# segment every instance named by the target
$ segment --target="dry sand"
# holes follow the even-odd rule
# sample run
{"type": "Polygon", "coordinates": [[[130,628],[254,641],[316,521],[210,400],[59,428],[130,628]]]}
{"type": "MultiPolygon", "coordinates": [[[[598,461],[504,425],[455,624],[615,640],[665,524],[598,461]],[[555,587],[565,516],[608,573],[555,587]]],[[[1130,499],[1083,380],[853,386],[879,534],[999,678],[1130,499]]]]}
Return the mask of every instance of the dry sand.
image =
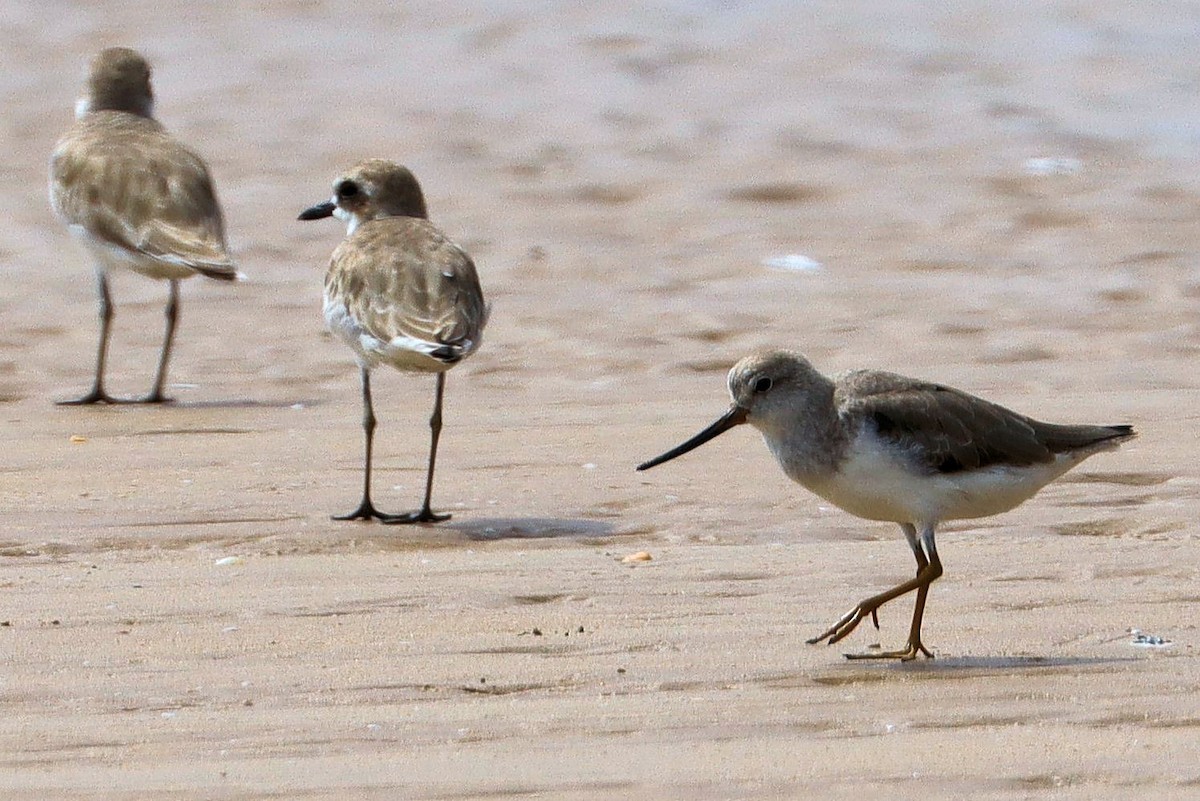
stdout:
{"type": "MultiPolygon", "coordinates": [[[[0,3],[4,170],[0,352],[0,590],[0,795],[7,799],[790,798],[1195,798],[1200,792],[1197,600],[1200,470],[1196,467],[1199,329],[1196,18],[1188,3],[1000,2],[953,12],[902,2],[588,4],[315,2],[81,3],[0,3]],[[798,348],[827,370],[874,366],[941,380],[1050,420],[1137,424],[1143,436],[1117,453],[1097,457],[1017,512],[949,528],[938,538],[948,573],[933,589],[924,632],[938,659],[904,664],[848,664],[840,652],[903,642],[912,603],[898,601],[836,648],[803,644],[860,598],[911,575],[912,559],[895,526],[860,522],[791,486],[749,428],[646,475],[632,466],[691,435],[725,409],[724,372],[736,358],[765,345],[798,348]],[[155,63],[160,119],[211,161],[247,284],[187,283],[169,408],[61,408],[51,404],[87,388],[97,331],[90,266],[46,207],[45,164],[95,50],[116,43],[140,47],[155,63]],[[448,525],[408,529],[330,521],[357,501],[361,442],[357,377],[349,352],[322,332],[320,278],[341,226],[293,221],[343,167],[366,155],[401,159],[424,181],[434,219],[474,254],[495,312],[483,350],[451,375],[435,502],[456,515],[448,525]],[[772,271],[762,260],[791,253],[817,260],[817,271],[772,271]],[[1130,627],[1172,640],[1165,649],[1134,648],[1130,627]],[[644,549],[653,560],[629,566],[620,557],[644,549]]],[[[426,451],[432,379],[378,373],[378,502],[391,511],[417,503],[426,451]]],[[[148,389],[161,333],[164,285],[120,275],[110,389],[128,395],[148,389]]]]}

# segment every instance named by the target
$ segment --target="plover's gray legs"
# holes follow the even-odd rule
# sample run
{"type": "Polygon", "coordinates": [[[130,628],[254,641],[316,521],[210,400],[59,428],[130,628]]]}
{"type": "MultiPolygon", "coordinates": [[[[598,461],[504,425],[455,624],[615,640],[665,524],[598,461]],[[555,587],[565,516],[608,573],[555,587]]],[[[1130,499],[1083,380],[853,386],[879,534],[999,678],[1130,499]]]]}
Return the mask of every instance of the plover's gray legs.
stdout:
{"type": "Polygon", "coordinates": [[[431,445],[428,463],[424,498],[422,507],[419,511],[398,515],[389,515],[382,518],[385,523],[393,524],[439,522],[450,519],[451,515],[434,513],[431,508],[431,496],[436,460],[437,449],[442,427],[442,412],[445,378],[445,372],[438,372],[436,378],[435,405],[430,419],[431,445]]]}
{"type": "Polygon", "coordinates": [[[100,321],[100,335],[97,356],[96,370],[92,390],[80,398],[58,402],[58,405],[83,405],[99,403],[108,403],[113,404],[123,402],[108,395],[104,389],[104,379],[111,322],[114,314],[107,277],[103,270],[97,269],[98,308],[100,321]]]}
{"type": "Polygon", "coordinates": [[[361,378],[363,411],[363,426],[365,438],[364,478],[362,498],[359,506],[350,514],[333,516],[333,520],[366,520],[375,519],[386,520],[391,516],[381,513],[374,508],[370,496],[372,461],[373,437],[377,422],[374,412],[370,387],[370,372],[365,366],[360,369],[361,378]]]}
{"type": "Polygon", "coordinates": [[[154,384],[150,393],[140,400],[144,403],[163,403],[171,401],[163,393],[168,365],[178,318],[179,300],[179,281],[173,278],[170,282],[169,297],[165,312],[166,322],[166,329],[154,384]]]}
{"type": "Polygon", "coordinates": [[[906,523],[901,526],[917,560],[918,569],[915,577],[887,591],[864,600],[819,636],[806,640],[810,645],[825,641],[832,645],[847,636],[869,615],[874,619],[879,606],[916,589],[917,595],[909,638],[905,648],[894,651],[869,652],[858,654],[844,654],[849,659],[897,659],[908,662],[919,654],[932,658],[933,654],[921,643],[920,632],[925,604],[930,584],[943,574],[942,566],[938,557],[934,541],[934,529],[932,525],[924,526],[919,540],[914,526],[906,523]]]}
{"type": "Polygon", "coordinates": [[[369,371],[364,367],[361,371],[363,410],[363,426],[365,437],[365,453],[363,495],[359,507],[349,514],[333,516],[334,520],[365,520],[376,519],[388,524],[439,522],[450,518],[450,514],[436,514],[431,510],[430,503],[437,447],[442,426],[442,407],[445,377],[444,373],[437,373],[435,405],[430,421],[431,433],[431,444],[423,507],[418,511],[399,514],[389,514],[378,511],[373,505],[370,495],[373,442],[373,436],[377,422],[373,410],[369,371]]]}
{"type": "Polygon", "coordinates": [[[153,386],[149,394],[139,399],[120,399],[109,396],[103,388],[111,326],[114,310],[106,274],[102,271],[97,271],[98,305],[101,326],[96,369],[93,386],[90,392],[77,399],[59,402],[59,405],[83,405],[100,403],[117,404],[133,404],[138,403],[157,404],[171,401],[162,393],[178,318],[179,298],[179,281],[174,279],[170,281],[169,299],[166,308],[166,331],[153,386]]]}

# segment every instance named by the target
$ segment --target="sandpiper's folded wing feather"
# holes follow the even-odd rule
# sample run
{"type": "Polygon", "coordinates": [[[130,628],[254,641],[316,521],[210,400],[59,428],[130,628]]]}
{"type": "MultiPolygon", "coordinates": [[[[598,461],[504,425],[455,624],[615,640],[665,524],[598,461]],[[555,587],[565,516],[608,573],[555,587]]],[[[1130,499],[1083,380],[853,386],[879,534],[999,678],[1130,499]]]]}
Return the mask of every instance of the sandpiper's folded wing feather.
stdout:
{"type": "Polygon", "coordinates": [[[344,300],[351,315],[366,332],[384,343],[408,339],[445,347],[432,355],[445,362],[455,362],[479,348],[488,313],[474,264],[463,250],[450,241],[426,220],[408,217],[389,217],[364,223],[335,250],[327,280],[326,294],[344,300]]]}
{"type": "Polygon", "coordinates": [[[998,465],[1022,466],[1050,462],[1056,454],[1090,450],[1133,435],[1129,426],[1055,425],[1038,421],[952,388],[879,371],[861,371],[849,374],[840,381],[835,400],[843,412],[851,410],[871,421],[879,435],[909,449],[913,456],[934,472],[954,472],[998,465]]]}
{"type": "Polygon", "coordinates": [[[230,280],[238,274],[228,253],[222,216],[209,173],[202,159],[168,135],[155,120],[122,112],[94,112],[79,120],[59,142],[51,158],[51,203],[68,224],[81,226],[97,238],[141,256],[189,267],[211,277],[230,280]]]}

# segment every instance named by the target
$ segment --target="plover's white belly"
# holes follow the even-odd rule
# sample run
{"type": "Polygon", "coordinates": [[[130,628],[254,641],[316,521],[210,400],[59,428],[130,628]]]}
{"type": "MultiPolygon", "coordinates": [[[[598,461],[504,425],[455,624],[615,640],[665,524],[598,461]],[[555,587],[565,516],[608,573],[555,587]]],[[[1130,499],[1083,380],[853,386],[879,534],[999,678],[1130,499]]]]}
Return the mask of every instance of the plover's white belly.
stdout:
{"type": "Polygon", "coordinates": [[[384,364],[402,371],[429,372],[444,372],[454,365],[433,357],[429,353],[444,346],[410,337],[399,336],[389,340],[383,340],[366,330],[349,311],[344,302],[325,296],[324,301],[324,315],[328,328],[354,351],[360,363],[369,369],[384,364]]]}
{"type": "Polygon", "coordinates": [[[900,451],[870,434],[862,434],[857,439],[837,471],[818,475],[804,475],[788,471],[792,478],[816,494],[854,515],[870,520],[916,523],[990,516],[1015,508],[1076,463],[1076,458],[1059,456],[1052,462],[1023,467],[998,466],[947,473],[926,473],[921,471],[900,451]]]}

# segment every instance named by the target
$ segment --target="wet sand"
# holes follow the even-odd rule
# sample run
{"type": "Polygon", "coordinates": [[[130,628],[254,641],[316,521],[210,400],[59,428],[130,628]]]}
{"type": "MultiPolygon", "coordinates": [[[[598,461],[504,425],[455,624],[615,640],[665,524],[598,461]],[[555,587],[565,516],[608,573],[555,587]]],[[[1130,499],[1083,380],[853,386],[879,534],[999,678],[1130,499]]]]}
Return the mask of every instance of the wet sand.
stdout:
{"type": "MultiPolygon", "coordinates": [[[[156,4],[10,4],[0,9],[7,192],[0,196],[0,313],[0,474],[1,794],[10,799],[489,798],[1190,798],[1199,787],[1196,630],[1200,472],[1196,467],[1200,182],[1196,172],[1194,22],[1165,6],[1129,11],[1122,3],[1007,3],[941,15],[905,4],[625,3],[534,13],[518,2],[445,3],[425,9],[294,2],[195,4],[184,18],[156,4]],[[794,347],[827,371],[874,366],[943,381],[1047,420],[1136,424],[1140,439],[1094,459],[1009,515],[946,527],[938,542],[947,573],[931,591],[924,636],[938,658],[901,665],[845,663],[841,651],[902,644],[912,607],[906,598],[835,647],[804,645],[856,601],[910,576],[913,561],[895,525],[859,522],[787,482],[754,432],[742,429],[647,475],[632,467],[697,431],[725,409],[724,373],[737,358],[761,347],[794,347]],[[46,206],[45,160],[69,117],[90,54],[113,43],[140,47],[154,62],[159,119],[210,160],[246,284],[186,283],[169,408],[62,408],[52,404],[87,389],[97,332],[90,266],[46,206]],[[434,505],[455,514],[446,525],[408,529],[329,521],[357,503],[361,452],[357,375],[349,352],[322,331],[320,278],[341,226],[293,221],[343,167],[367,155],[403,160],[424,183],[433,219],[473,254],[494,311],[483,349],[450,375],[434,505]],[[817,270],[771,270],[763,260],[793,253],[816,260],[817,270]],[[1134,647],[1131,627],[1172,641],[1167,648],[1134,647]]],[[[392,512],[419,502],[433,379],[377,372],[377,503],[392,512]]],[[[148,389],[161,336],[165,285],[118,275],[110,389],[129,395],[148,389]]]]}

